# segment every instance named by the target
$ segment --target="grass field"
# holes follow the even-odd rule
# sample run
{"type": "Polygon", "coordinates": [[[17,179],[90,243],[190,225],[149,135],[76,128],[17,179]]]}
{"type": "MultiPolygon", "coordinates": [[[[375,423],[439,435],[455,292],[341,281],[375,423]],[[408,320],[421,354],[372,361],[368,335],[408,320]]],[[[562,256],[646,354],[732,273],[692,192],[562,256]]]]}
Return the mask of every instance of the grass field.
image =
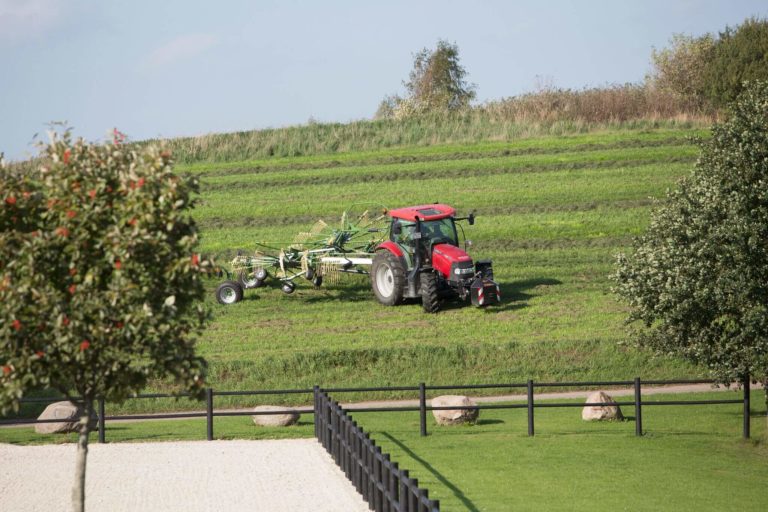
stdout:
{"type": "MultiPolygon", "coordinates": [[[[704,511],[736,510],[755,511],[764,509],[764,484],[768,476],[768,454],[765,443],[741,440],[742,411],[740,404],[677,407],[647,406],[643,408],[644,437],[634,437],[634,408],[624,407],[625,421],[590,423],[580,420],[580,408],[536,409],[536,437],[527,437],[526,412],[522,409],[481,411],[480,420],[473,426],[438,427],[429,416],[429,437],[420,438],[418,413],[353,413],[353,417],[387,453],[441,501],[442,511],[566,510],[578,511],[647,510],[704,511]]],[[[130,441],[205,440],[205,419],[108,424],[107,439],[111,442],[130,441]]],[[[275,429],[256,428],[249,417],[215,419],[215,437],[221,439],[252,439],[312,437],[312,415],[303,415],[298,426],[275,429]]],[[[0,441],[26,445],[50,441],[50,436],[35,435],[30,428],[0,429],[0,441]]],[[[702,393],[687,395],[655,395],[647,400],[687,399],[692,400],[738,398],[738,393],[702,393]]],[[[765,407],[758,399],[752,406],[753,439],[765,436],[765,407]]],[[[56,436],[57,442],[74,442],[74,435],[56,436]]]]}
{"type": "Polygon", "coordinates": [[[701,373],[680,362],[656,358],[618,344],[627,337],[623,322],[626,312],[610,292],[609,276],[614,258],[647,225],[651,205],[691,169],[698,153],[689,136],[707,136],[705,131],[660,128],[598,132],[559,137],[538,137],[514,141],[399,148],[338,154],[180,165],[179,172],[196,174],[201,180],[201,202],[194,212],[202,231],[202,250],[223,260],[237,249],[254,251],[256,241],[289,243],[297,232],[308,229],[318,218],[335,223],[343,210],[355,203],[376,203],[391,207],[440,201],[456,206],[462,212],[477,211],[477,224],[465,227],[466,236],[475,243],[471,251],[475,258],[490,257],[505,300],[499,307],[484,309],[448,306],[437,315],[425,315],[417,303],[388,309],[375,303],[366,278],[349,278],[344,284],[314,289],[307,282],[289,297],[272,286],[249,291],[241,303],[221,307],[208,294],[214,320],[200,342],[201,353],[211,362],[210,384],[219,389],[245,389],[345,385],[355,386],[435,383],[573,379],[646,378],[677,377],[701,373]]]}

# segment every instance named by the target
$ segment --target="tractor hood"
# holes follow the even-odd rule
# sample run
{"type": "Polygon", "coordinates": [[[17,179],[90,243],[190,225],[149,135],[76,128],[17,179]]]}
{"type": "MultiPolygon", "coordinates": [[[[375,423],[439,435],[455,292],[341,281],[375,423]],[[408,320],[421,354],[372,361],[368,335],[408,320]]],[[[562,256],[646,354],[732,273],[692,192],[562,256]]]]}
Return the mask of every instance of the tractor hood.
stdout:
{"type": "Polygon", "coordinates": [[[433,247],[432,262],[433,268],[449,279],[455,279],[463,277],[470,277],[473,273],[473,265],[472,258],[464,251],[460,248],[449,244],[438,244],[433,247]]]}

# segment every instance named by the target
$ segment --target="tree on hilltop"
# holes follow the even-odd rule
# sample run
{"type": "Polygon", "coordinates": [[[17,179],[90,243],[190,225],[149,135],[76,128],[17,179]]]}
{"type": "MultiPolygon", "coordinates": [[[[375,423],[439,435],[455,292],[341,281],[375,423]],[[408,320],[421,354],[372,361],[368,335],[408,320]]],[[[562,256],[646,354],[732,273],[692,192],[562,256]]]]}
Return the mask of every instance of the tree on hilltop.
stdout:
{"type": "Polygon", "coordinates": [[[414,55],[413,68],[409,75],[409,80],[403,83],[408,94],[404,99],[396,95],[385,97],[380,104],[375,118],[393,117],[398,118],[419,114],[460,110],[467,107],[476,96],[476,85],[466,82],[467,72],[460,63],[458,46],[439,39],[434,50],[424,48],[414,55]]]}
{"type": "Polygon", "coordinates": [[[659,50],[654,48],[651,56],[652,70],[647,79],[651,85],[663,91],[671,93],[692,103],[694,107],[701,108],[706,102],[705,94],[707,69],[710,61],[715,43],[713,36],[708,34],[698,37],[681,34],[674,34],[670,41],[670,46],[659,50]]]}
{"type": "Polygon", "coordinates": [[[700,142],[701,155],[692,172],[653,214],[650,226],[636,241],[633,254],[619,256],[614,278],[616,292],[632,308],[628,321],[642,324],[637,339],[640,345],[664,354],[678,355],[706,367],[719,382],[726,384],[749,376],[768,385],[768,82],[755,82],[748,85],[730,109],[728,122],[713,127],[711,140],[700,142]]]}
{"type": "Polygon", "coordinates": [[[54,388],[72,401],[81,401],[83,412],[80,421],[73,503],[75,510],[84,511],[85,470],[94,401],[100,398],[118,402],[141,391],[151,379],[173,378],[179,390],[189,391],[201,397],[206,363],[195,354],[194,336],[202,330],[208,314],[202,306],[203,294],[202,273],[207,265],[195,252],[199,235],[189,213],[198,184],[172,173],[170,154],[157,146],[138,148],[125,146],[118,131],[112,144],[94,144],[72,139],[68,130],[45,146],[37,169],[22,171],[0,165],[0,308],[0,413],[18,410],[20,399],[31,389],[54,388]]]}

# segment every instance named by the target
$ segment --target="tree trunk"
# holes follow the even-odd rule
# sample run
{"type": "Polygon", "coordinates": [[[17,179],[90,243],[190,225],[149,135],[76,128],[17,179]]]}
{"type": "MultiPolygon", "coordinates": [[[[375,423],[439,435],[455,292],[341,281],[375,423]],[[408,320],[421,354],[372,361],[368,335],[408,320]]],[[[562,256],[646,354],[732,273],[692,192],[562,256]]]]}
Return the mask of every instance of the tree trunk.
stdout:
{"type": "Polygon", "coordinates": [[[75,477],[72,493],[73,512],[85,512],[85,495],[86,467],[88,448],[88,439],[91,428],[91,417],[93,409],[93,400],[86,399],[84,402],[84,409],[79,424],[79,436],[77,446],[75,477]]]}

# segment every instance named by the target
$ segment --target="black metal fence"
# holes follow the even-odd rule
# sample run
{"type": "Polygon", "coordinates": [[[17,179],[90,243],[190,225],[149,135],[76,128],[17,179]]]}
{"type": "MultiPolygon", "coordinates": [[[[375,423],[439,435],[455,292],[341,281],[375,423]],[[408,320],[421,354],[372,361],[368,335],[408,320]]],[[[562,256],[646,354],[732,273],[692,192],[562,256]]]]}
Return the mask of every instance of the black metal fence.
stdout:
{"type": "MultiPolygon", "coordinates": [[[[618,381],[549,382],[537,382],[489,384],[469,385],[437,385],[431,386],[421,383],[417,386],[350,388],[319,388],[323,391],[334,394],[414,391],[418,396],[418,406],[378,407],[348,407],[350,411],[357,413],[418,411],[420,415],[420,432],[423,437],[427,435],[427,411],[434,410],[475,409],[481,410],[504,409],[527,409],[528,435],[533,436],[535,432],[535,408],[560,408],[610,405],[635,406],[635,432],[639,437],[644,433],[643,408],[651,406],[683,406],[729,404],[743,404],[743,419],[742,434],[744,438],[750,438],[750,398],[749,377],[742,381],[742,397],[737,399],[648,401],[643,399],[642,392],[644,386],[692,384],[714,384],[712,380],[643,380],[636,378],[632,380],[618,381]],[[482,404],[467,406],[432,407],[427,404],[427,391],[454,391],[491,390],[525,390],[525,403],[497,404],[482,404]],[[558,402],[536,402],[535,392],[537,388],[592,388],[597,387],[609,388],[620,387],[632,387],[634,391],[633,401],[617,401],[608,403],[558,402]]],[[[314,389],[262,390],[254,391],[218,391],[208,388],[206,392],[206,410],[199,412],[186,412],[166,414],[148,414],[109,416],[105,415],[105,404],[103,400],[98,400],[98,442],[106,442],[106,423],[117,420],[146,420],[192,418],[206,418],[206,432],[208,440],[214,440],[214,417],[282,414],[286,411],[256,411],[240,410],[235,411],[215,410],[214,401],[215,396],[252,396],[305,394],[308,398],[313,396],[314,389]]],[[[0,420],[0,425],[58,422],[63,420],[9,419],[0,420]]],[[[62,400],[62,398],[40,398],[24,398],[21,403],[49,403],[62,400]]],[[[162,394],[142,394],[133,399],[174,398],[180,395],[162,394]]],[[[314,409],[291,409],[299,413],[313,413],[314,409]]]]}
{"type": "Polygon", "coordinates": [[[638,378],[622,381],[540,382],[529,380],[525,383],[487,384],[471,385],[441,385],[429,386],[424,383],[414,386],[363,388],[333,388],[325,390],[335,394],[351,392],[363,392],[410,391],[418,392],[419,406],[384,407],[349,407],[350,412],[393,412],[418,411],[420,415],[420,436],[428,436],[427,411],[440,410],[459,410],[464,409],[481,410],[504,409],[527,409],[528,436],[535,436],[535,408],[566,408],[592,406],[635,406],[635,434],[642,437],[644,430],[642,408],[652,406],[683,406],[733,404],[743,404],[742,437],[750,438],[750,396],[749,377],[742,381],[742,397],[735,399],[697,400],[643,400],[642,393],[643,386],[703,384],[715,384],[713,380],[708,379],[688,380],[642,380],[638,378]],[[427,391],[452,391],[485,390],[489,389],[510,390],[525,390],[525,402],[508,404],[481,404],[469,406],[456,406],[434,407],[427,404],[427,391]],[[633,401],[620,401],[591,403],[579,402],[536,402],[535,397],[535,388],[587,388],[590,387],[633,387],[633,401]]]}
{"type": "Polygon", "coordinates": [[[353,421],[347,412],[325,392],[315,387],[314,394],[314,421],[316,437],[373,510],[377,512],[439,512],[439,501],[429,499],[427,490],[419,486],[417,479],[409,478],[409,471],[399,468],[398,463],[390,460],[390,456],[382,451],[364,430],[353,421]]]}

